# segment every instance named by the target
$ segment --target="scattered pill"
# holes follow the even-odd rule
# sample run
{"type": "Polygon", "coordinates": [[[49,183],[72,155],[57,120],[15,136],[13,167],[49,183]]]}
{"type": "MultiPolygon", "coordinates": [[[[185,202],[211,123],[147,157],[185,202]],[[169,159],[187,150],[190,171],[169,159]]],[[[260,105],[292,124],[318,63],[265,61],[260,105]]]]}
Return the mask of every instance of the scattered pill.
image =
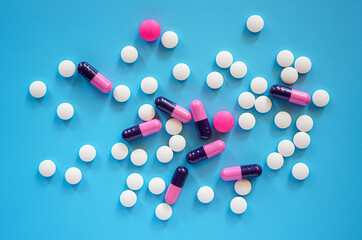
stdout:
{"type": "Polygon", "coordinates": [[[303,132],[299,132],[294,135],[293,141],[296,147],[300,149],[304,149],[308,147],[310,145],[311,139],[308,133],[303,132]]]}
{"type": "Polygon", "coordinates": [[[309,169],[307,165],[303,163],[297,163],[293,166],[292,170],[292,174],[295,179],[299,180],[303,180],[307,178],[309,174],[309,169]]]}
{"type": "Polygon", "coordinates": [[[267,164],[269,168],[273,170],[277,170],[281,168],[282,167],[284,163],[284,159],[282,155],[276,152],[272,152],[274,153],[269,154],[267,158],[267,164]]]}
{"type": "Polygon", "coordinates": [[[249,194],[252,188],[250,181],[246,179],[242,179],[244,180],[237,180],[234,185],[234,190],[235,188],[236,193],[243,196],[249,194]]]}
{"type": "Polygon", "coordinates": [[[178,120],[174,118],[172,118],[168,120],[165,125],[165,128],[168,134],[173,135],[177,135],[181,132],[183,127],[181,122],[178,120]]]}
{"type": "Polygon", "coordinates": [[[234,126],[235,120],[233,116],[230,112],[225,111],[221,111],[217,113],[216,113],[213,119],[213,125],[216,130],[222,133],[226,133],[232,130],[233,126],[234,126]]]}
{"type": "Polygon", "coordinates": [[[207,75],[206,82],[209,87],[213,89],[219,89],[223,84],[223,80],[224,82],[223,76],[218,72],[212,72],[207,75]]]}
{"type": "Polygon", "coordinates": [[[113,145],[111,149],[111,154],[113,157],[114,158],[118,160],[122,160],[126,158],[128,155],[129,150],[128,149],[126,145],[122,143],[117,143],[113,145]]]}
{"type": "Polygon", "coordinates": [[[256,120],[253,114],[249,113],[244,113],[242,114],[241,114],[238,120],[239,126],[244,130],[249,130],[253,128],[255,126],[256,120]]]}
{"type": "Polygon", "coordinates": [[[67,170],[65,173],[65,180],[70,184],[75,185],[79,183],[81,181],[82,177],[82,173],[79,169],[75,167],[72,167],[68,169],[67,170]]]}
{"type": "Polygon", "coordinates": [[[289,140],[282,140],[278,145],[278,152],[284,157],[289,157],[294,153],[295,149],[294,143],[289,140]]]}
{"type": "Polygon", "coordinates": [[[191,151],[186,155],[186,159],[189,164],[195,164],[210,158],[217,155],[221,153],[225,150],[225,143],[221,140],[217,140],[210,143],[191,151]]]}
{"type": "Polygon", "coordinates": [[[309,132],[313,127],[313,120],[310,116],[306,115],[302,115],[297,119],[296,124],[298,130],[304,132],[309,132]]]}
{"type": "Polygon", "coordinates": [[[122,133],[122,138],[126,141],[128,142],[136,140],[147,136],[156,133],[160,131],[162,127],[162,123],[157,119],[152,119],[154,120],[147,121],[124,130],[122,133]]]}
{"type": "Polygon", "coordinates": [[[88,63],[86,62],[82,62],[78,64],[77,69],[78,73],[80,74],[93,85],[97,88],[102,92],[104,93],[108,93],[112,90],[113,86],[111,82],[101,74],[93,67],[88,63]]]}
{"type": "Polygon", "coordinates": [[[180,64],[175,65],[173,69],[173,74],[174,78],[180,81],[183,81],[187,79],[190,75],[190,69],[187,64],[182,63],[178,63],[180,64]]]}
{"type": "Polygon", "coordinates": [[[136,173],[131,173],[127,178],[126,183],[129,189],[134,190],[134,191],[138,190],[142,187],[144,182],[143,178],[140,174],[136,173]]]}
{"type": "Polygon", "coordinates": [[[258,15],[253,15],[249,17],[246,24],[249,31],[254,32],[252,33],[257,33],[261,31],[263,29],[264,25],[264,21],[262,17],[258,15]]]}
{"type": "Polygon", "coordinates": [[[74,109],[72,105],[68,103],[61,103],[57,108],[57,114],[60,119],[64,120],[68,120],[73,117],[74,113],[74,109]]]}
{"type": "Polygon", "coordinates": [[[127,86],[123,85],[118,85],[118,86],[114,88],[113,95],[116,101],[121,102],[125,102],[129,99],[131,94],[130,90],[127,86]]]}
{"type": "Polygon", "coordinates": [[[146,94],[152,94],[156,92],[158,88],[158,83],[156,79],[152,77],[145,77],[141,82],[141,90],[146,94]]]}
{"type": "Polygon", "coordinates": [[[292,84],[296,82],[298,78],[298,74],[297,70],[292,67],[286,67],[288,68],[284,68],[281,73],[281,78],[284,83],[288,84],[292,84]]]}
{"type": "Polygon", "coordinates": [[[262,174],[262,168],[260,165],[256,164],[252,164],[250,165],[246,165],[224,168],[221,172],[221,178],[225,181],[231,181],[251,178],[258,177],[262,174]]]}
{"type": "Polygon", "coordinates": [[[203,104],[200,100],[195,100],[191,102],[190,107],[190,108],[195,124],[199,137],[203,140],[207,140],[211,138],[212,136],[212,131],[203,104]]]}
{"type": "Polygon", "coordinates": [[[85,162],[89,162],[93,161],[96,156],[96,149],[91,145],[85,145],[81,147],[79,151],[79,156],[81,160],[85,162]]]}
{"type": "Polygon", "coordinates": [[[324,90],[318,90],[314,92],[312,96],[312,100],[314,104],[315,105],[319,107],[325,107],[329,102],[330,98],[328,92],[327,92],[324,90]]]}
{"type": "Polygon", "coordinates": [[[262,94],[266,91],[268,87],[268,83],[267,82],[264,78],[260,77],[256,77],[251,81],[250,86],[251,90],[256,94],[262,94]]]}
{"type": "Polygon", "coordinates": [[[137,166],[141,166],[145,164],[147,161],[148,157],[146,151],[142,149],[135,149],[131,154],[130,158],[132,163],[137,166]]]}
{"type": "Polygon", "coordinates": [[[191,121],[192,120],[192,116],[190,112],[184,108],[178,105],[170,100],[166,98],[161,96],[162,97],[157,97],[155,100],[155,106],[160,110],[166,113],[172,117],[184,123],[187,123],[191,121]]]}
{"type": "Polygon", "coordinates": [[[153,106],[149,104],[144,104],[139,108],[138,112],[138,116],[139,116],[141,120],[145,121],[149,121],[153,119],[155,116],[155,110],[153,106]]]}
{"type": "Polygon", "coordinates": [[[45,177],[49,177],[53,176],[56,170],[56,166],[53,161],[49,160],[43,160],[39,165],[38,169],[40,174],[45,177]]]}
{"type": "Polygon", "coordinates": [[[246,64],[240,61],[233,62],[230,68],[230,72],[233,77],[239,79],[244,77],[247,73],[247,68],[246,64]]]}
{"type": "Polygon", "coordinates": [[[177,46],[178,42],[178,36],[175,32],[171,31],[167,31],[162,35],[161,40],[161,42],[163,46],[169,49],[171,49],[177,46]]]}
{"type": "Polygon", "coordinates": [[[255,103],[255,97],[252,93],[248,92],[244,92],[240,94],[238,98],[238,103],[241,108],[245,109],[249,109],[253,107],[255,103]]]}
{"type": "Polygon", "coordinates": [[[139,28],[139,33],[142,38],[144,40],[149,42],[154,41],[160,36],[161,32],[161,28],[158,22],[154,20],[151,19],[143,21],[139,28]]]}
{"type": "Polygon", "coordinates": [[[312,64],[309,58],[302,56],[297,58],[294,64],[294,66],[298,73],[304,74],[309,72],[311,70],[312,64]]]}
{"type": "Polygon", "coordinates": [[[183,166],[178,166],[175,171],[170,184],[169,185],[165,195],[165,201],[169,204],[174,204],[177,200],[184,184],[188,175],[188,170],[187,168],[183,166]]]}
{"type": "Polygon", "coordinates": [[[297,104],[304,106],[310,103],[311,98],[309,94],[304,92],[299,91],[291,88],[279,85],[273,85],[272,87],[271,85],[269,92],[272,97],[285,101],[297,104]]]}
{"type": "Polygon", "coordinates": [[[136,61],[138,57],[138,53],[137,49],[133,46],[125,46],[121,51],[121,56],[122,60],[126,63],[132,63],[136,61]]]}
{"type": "Polygon", "coordinates": [[[167,163],[171,161],[173,157],[173,152],[171,148],[167,146],[162,146],[157,150],[156,154],[156,158],[162,163],[167,163]]]}
{"type": "Polygon", "coordinates": [[[263,113],[268,113],[272,106],[272,103],[269,97],[265,96],[261,96],[257,98],[256,97],[255,104],[255,108],[258,112],[263,113]]]}
{"type": "Polygon", "coordinates": [[[277,56],[277,63],[282,67],[288,67],[292,65],[294,60],[294,55],[288,50],[283,50],[279,52],[277,56]]]}
{"type": "Polygon", "coordinates": [[[186,141],[184,137],[180,135],[173,135],[169,140],[169,147],[175,152],[179,152],[183,151],[186,145],[186,141]]]}
{"type": "Polygon", "coordinates": [[[214,192],[212,188],[208,186],[203,186],[202,188],[201,186],[197,192],[197,197],[200,202],[205,204],[209,203],[213,200],[214,196],[214,192]]]}
{"type": "Polygon", "coordinates": [[[73,76],[75,72],[75,65],[72,61],[68,60],[64,60],[59,64],[58,69],[60,75],[66,78],[73,76]]]}
{"type": "Polygon", "coordinates": [[[156,207],[155,212],[157,218],[163,221],[168,220],[172,215],[172,207],[166,203],[161,203],[156,207]]]}
{"type": "Polygon", "coordinates": [[[245,212],[247,208],[247,204],[246,200],[242,197],[236,197],[232,199],[230,203],[230,207],[231,211],[235,213],[236,214],[241,214],[245,212]]]}
{"type": "Polygon", "coordinates": [[[216,57],[216,64],[221,68],[226,68],[230,67],[233,62],[233,57],[231,53],[227,51],[222,51],[218,53],[216,57]]]}
{"type": "Polygon", "coordinates": [[[281,129],[285,129],[289,127],[291,123],[292,119],[290,114],[289,113],[284,111],[281,111],[277,113],[274,118],[274,122],[277,127],[281,129]]]}
{"type": "Polygon", "coordinates": [[[155,195],[159,195],[163,193],[165,189],[166,185],[164,180],[162,178],[158,177],[155,177],[151,179],[148,185],[148,188],[151,193],[155,195]]]}
{"type": "Polygon", "coordinates": [[[44,82],[40,81],[36,81],[32,82],[29,88],[29,91],[31,95],[35,98],[41,98],[46,94],[47,90],[47,88],[44,82]]]}
{"type": "Polygon", "coordinates": [[[128,207],[132,207],[136,204],[137,200],[137,195],[131,190],[126,190],[122,192],[120,196],[120,203],[125,207],[130,208],[128,207]]]}

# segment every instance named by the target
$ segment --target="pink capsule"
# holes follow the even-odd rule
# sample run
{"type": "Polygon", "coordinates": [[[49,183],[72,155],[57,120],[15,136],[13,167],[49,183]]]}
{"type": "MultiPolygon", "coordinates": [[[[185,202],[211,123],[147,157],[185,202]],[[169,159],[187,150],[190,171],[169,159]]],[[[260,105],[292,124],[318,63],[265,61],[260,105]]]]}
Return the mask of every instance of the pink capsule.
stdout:
{"type": "Polygon", "coordinates": [[[191,102],[190,107],[193,119],[194,119],[195,124],[197,131],[199,135],[202,140],[207,140],[211,138],[212,136],[212,131],[202,102],[199,100],[195,100],[191,102]]]}
{"type": "Polygon", "coordinates": [[[136,140],[160,131],[162,127],[162,123],[157,119],[153,119],[153,120],[148,121],[124,130],[122,134],[123,139],[128,142],[136,140]]]}
{"type": "Polygon", "coordinates": [[[80,74],[92,84],[104,93],[108,93],[112,90],[113,86],[111,82],[101,74],[89,64],[86,62],[82,62],[78,64],[77,69],[78,73],[80,74]]]}
{"type": "Polygon", "coordinates": [[[169,204],[174,204],[177,200],[184,184],[186,180],[188,174],[188,170],[187,168],[183,166],[178,166],[180,167],[177,167],[174,173],[173,177],[165,195],[165,201],[169,204]]]}
{"type": "Polygon", "coordinates": [[[225,168],[221,171],[221,178],[225,181],[231,181],[243,179],[246,179],[260,176],[262,173],[262,168],[260,165],[256,164],[251,164],[253,165],[247,165],[225,168]]]}
{"type": "Polygon", "coordinates": [[[172,117],[184,123],[187,123],[191,121],[192,120],[192,116],[190,112],[184,108],[178,105],[170,100],[166,98],[161,96],[162,97],[157,97],[155,100],[155,106],[160,110],[168,114],[172,117]]]}

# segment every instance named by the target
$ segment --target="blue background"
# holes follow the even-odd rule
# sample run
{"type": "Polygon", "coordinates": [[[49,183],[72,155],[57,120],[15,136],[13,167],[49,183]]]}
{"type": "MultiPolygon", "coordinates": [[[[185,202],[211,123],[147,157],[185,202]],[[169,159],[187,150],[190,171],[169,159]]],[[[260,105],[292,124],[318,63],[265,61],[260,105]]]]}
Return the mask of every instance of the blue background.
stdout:
{"type": "MultiPolygon", "coordinates": [[[[0,6],[0,55],[1,83],[0,106],[1,112],[0,159],[0,239],[231,239],[242,238],[265,239],[356,239],[361,237],[361,114],[361,49],[362,1],[291,1],[287,0],[267,1],[188,1],[70,1],[36,1],[2,0],[0,6]],[[185,153],[203,144],[196,135],[193,123],[186,124],[182,133],[187,140],[187,147],[168,164],[161,164],[154,158],[157,148],[168,143],[169,136],[164,129],[159,133],[128,145],[130,150],[140,147],[148,151],[149,161],[142,167],[133,166],[128,157],[123,161],[116,161],[110,155],[111,146],[121,140],[120,135],[123,129],[140,122],[137,115],[138,107],[145,103],[152,103],[156,96],[163,95],[186,107],[195,98],[203,100],[210,118],[220,110],[232,111],[236,119],[243,111],[237,104],[237,96],[244,91],[248,91],[251,79],[258,76],[265,77],[270,85],[281,82],[280,77],[281,68],[275,62],[276,53],[284,49],[290,49],[296,57],[304,55],[311,58],[313,65],[311,72],[299,78],[294,88],[311,93],[318,89],[326,89],[331,97],[329,105],[322,110],[313,106],[302,107],[273,99],[273,109],[267,114],[261,114],[252,109],[257,121],[255,128],[247,133],[237,126],[228,134],[214,134],[213,139],[223,139],[227,145],[226,151],[221,155],[195,166],[189,166],[189,176],[178,202],[173,207],[173,217],[167,222],[158,221],[154,214],[155,207],[163,200],[163,196],[152,196],[145,186],[137,192],[138,202],[132,209],[125,209],[119,202],[119,195],[124,190],[126,177],[133,172],[142,173],[146,183],[154,176],[161,176],[168,184],[176,167],[185,163],[185,153]],[[78,75],[70,79],[64,79],[56,72],[59,62],[67,58],[75,62],[88,61],[116,85],[125,84],[130,87],[132,95],[129,101],[123,104],[116,102],[110,94],[104,95],[78,75]],[[229,208],[229,201],[236,196],[232,182],[223,182],[218,175],[224,167],[258,162],[265,168],[261,178],[252,180],[253,190],[246,198],[249,207],[243,215],[234,215],[229,208]],[[296,132],[295,121],[303,112],[313,117],[314,127],[310,134],[312,141],[309,149],[296,151],[279,171],[273,172],[265,164],[266,158],[282,139],[291,139],[296,132]],[[179,45],[172,51],[162,47],[159,40],[152,43],[145,42],[138,36],[138,27],[142,21],[151,17],[159,21],[163,31],[174,30],[179,36],[179,45]],[[248,65],[248,73],[243,80],[233,79],[227,70],[218,69],[214,60],[219,50],[229,50],[236,60],[243,60],[248,65]],[[250,34],[245,28],[246,19],[253,14],[259,14],[265,19],[265,27],[259,35],[250,34]],[[171,77],[172,66],[182,61],[191,67],[191,77],[181,84],[171,77]],[[196,191],[202,185],[209,185],[215,189],[215,199],[210,205],[201,205],[196,198],[196,191]],[[291,177],[291,167],[300,160],[310,167],[310,177],[302,183],[291,177]],[[272,118],[281,109],[291,113],[293,120],[291,127],[285,130],[276,129],[272,118]],[[28,94],[29,83],[36,80],[44,81],[49,89],[46,96],[38,101],[28,94]],[[206,74],[215,70],[221,72],[225,79],[223,87],[215,92],[205,85],[206,74]],[[64,172],[71,166],[80,167],[84,177],[78,186],[72,187],[64,181],[64,172]],[[136,63],[128,65],[120,60],[120,49],[127,45],[135,45],[140,55],[136,63]],[[159,88],[155,95],[147,96],[140,91],[140,81],[147,76],[153,76],[159,81],[159,88]],[[51,179],[44,179],[37,171],[38,164],[45,159],[51,159],[57,164],[57,171],[51,179]],[[75,116],[65,123],[56,117],[56,107],[63,102],[70,102],[75,108],[75,116]],[[78,156],[78,149],[85,144],[93,144],[97,150],[97,156],[93,163],[83,163],[78,156]]],[[[168,117],[159,111],[157,116],[164,124],[168,117]]]]}

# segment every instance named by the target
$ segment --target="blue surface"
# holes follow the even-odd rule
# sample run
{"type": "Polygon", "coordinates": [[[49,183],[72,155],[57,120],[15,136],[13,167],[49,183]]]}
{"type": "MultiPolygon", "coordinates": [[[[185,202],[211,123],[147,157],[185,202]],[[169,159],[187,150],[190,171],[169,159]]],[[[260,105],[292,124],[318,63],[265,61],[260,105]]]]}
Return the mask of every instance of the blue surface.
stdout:
{"type": "MultiPolygon", "coordinates": [[[[356,239],[361,237],[361,120],[361,49],[362,1],[356,1],[216,1],[85,1],[2,1],[0,5],[0,55],[1,81],[0,184],[0,239],[234,239],[241,238],[264,239],[356,239]],[[213,139],[221,138],[227,143],[227,150],[220,156],[195,166],[188,165],[190,174],[174,210],[172,218],[167,222],[158,221],[154,215],[154,209],[164,196],[152,196],[145,185],[138,193],[138,201],[133,209],[124,209],[119,202],[119,195],[124,190],[126,177],[133,172],[141,172],[147,184],[153,176],[160,176],[169,182],[176,166],[184,164],[186,152],[201,145],[193,124],[186,124],[182,133],[187,138],[187,149],[181,153],[177,153],[170,164],[161,164],[154,158],[158,146],[167,144],[169,137],[165,131],[128,145],[131,150],[141,146],[149,153],[149,160],[144,167],[134,167],[128,158],[123,161],[115,161],[110,155],[111,146],[120,140],[121,130],[140,122],[137,116],[138,107],[145,103],[151,103],[156,96],[163,95],[186,107],[195,97],[203,100],[210,117],[220,110],[229,110],[237,117],[244,111],[235,103],[239,94],[248,90],[251,79],[257,76],[265,77],[270,85],[281,82],[279,76],[281,69],[275,62],[276,53],[284,49],[290,49],[296,57],[305,55],[311,58],[313,65],[311,72],[299,79],[294,88],[312,93],[318,89],[325,89],[330,93],[331,101],[325,109],[318,109],[312,105],[301,107],[273,99],[272,111],[264,115],[251,110],[258,122],[251,132],[244,132],[237,126],[228,134],[214,134],[213,139]],[[110,94],[104,95],[78,75],[71,79],[64,79],[56,72],[59,61],[69,58],[77,63],[84,60],[90,62],[116,85],[127,84],[132,92],[131,100],[124,104],[117,103],[110,94]],[[229,210],[229,201],[236,196],[232,182],[224,182],[218,176],[223,167],[259,162],[265,168],[261,178],[252,180],[253,190],[246,198],[249,207],[243,215],[237,216],[229,210]],[[295,121],[303,112],[313,117],[315,125],[310,133],[312,142],[308,149],[297,152],[286,160],[282,170],[273,172],[267,168],[265,161],[268,154],[276,150],[277,143],[283,139],[291,139],[296,130],[295,121]],[[149,18],[158,19],[163,31],[174,30],[179,34],[180,44],[172,51],[164,49],[158,41],[146,44],[138,35],[138,27],[142,21],[149,18]],[[218,69],[214,61],[219,50],[229,50],[236,60],[244,60],[248,67],[248,75],[242,80],[233,79],[227,71],[218,69]],[[246,18],[253,14],[262,14],[266,26],[259,35],[250,34],[245,28],[246,18]],[[191,67],[191,77],[181,84],[171,77],[172,66],[180,62],[186,62],[191,67]],[[214,70],[220,71],[226,79],[223,87],[216,92],[205,86],[205,75],[214,70]],[[124,45],[135,45],[141,55],[135,64],[127,65],[120,60],[119,53],[124,45]],[[273,116],[279,110],[287,110],[293,117],[292,127],[280,131],[273,124],[273,116]],[[159,80],[159,89],[154,96],[144,96],[139,87],[141,78],[152,76],[159,80]],[[64,171],[71,166],[78,166],[83,172],[83,178],[79,186],[73,187],[64,182],[64,171]],[[201,205],[196,199],[196,190],[203,185],[211,185],[215,191],[215,199],[210,205],[201,205]],[[310,177],[302,183],[292,179],[291,167],[298,161],[305,162],[310,168],[310,177]],[[56,106],[65,101],[74,104],[75,116],[67,123],[56,118],[56,106]],[[43,100],[34,100],[27,91],[33,80],[43,80],[49,90],[43,100]],[[51,179],[45,179],[37,173],[38,164],[45,159],[51,159],[57,164],[57,171],[51,179]],[[97,156],[93,163],[82,163],[78,157],[78,149],[85,144],[93,144],[97,150],[97,156]]],[[[159,111],[157,117],[165,123],[167,116],[159,111]]]]}

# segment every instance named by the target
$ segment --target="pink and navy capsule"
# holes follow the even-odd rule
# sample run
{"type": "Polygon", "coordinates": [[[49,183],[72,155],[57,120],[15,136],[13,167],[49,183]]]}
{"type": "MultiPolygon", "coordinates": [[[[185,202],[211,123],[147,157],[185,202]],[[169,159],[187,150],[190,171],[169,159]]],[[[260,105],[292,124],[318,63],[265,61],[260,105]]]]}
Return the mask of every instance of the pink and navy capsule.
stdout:
{"type": "Polygon", "coordinates": [[[77,70],[79,74],[80,74],[92,84],[104,93],[108,93],[112,90],[113,86],[111,82],[101,74],[87,62],[80,62],[77,67],[77,70]]]}
{"type": "Polygon", "coordinates": [[[188,170],[187,168],[183,166],[178,166],[180,167],[177,167],[174,173],[173,177],[165,195],[165,201],[169,204],[174,204],[177,200],[184,184],[188,175],[188,170]]]}
{"type": "Polygon", "coordinates": [[[191,102],[190,107],[191,112],[194,120],[197,131],[201,139],[206,140],[210,139],[212,136],[212,131],[202,102],[199,100],[195,100],[191,102]]]}
{"type": "Polygon", "coordinates": [[[158,119],[155,119],[148,121],[124,130],[122,133],[122,138],[126,141],[128,142],[136,140],[147,136],[157,132],[161,130],[162,126],[162,124],[158,119]]]}
{"type": "Polygon", "coordinates": [[[221,140],[217,140],[215,141],[210,143],[194,150],[189,152],[186,156],[187,162],[190,164],[195,164],[212,157],[217,155],[221,153],[225,150],[225,143],[221,140]]]}
{"type": "Polygon", "coordinates": [[[191,121],[192,117],[191,113],[187,110],[168,99],[161,96],[162,97],[157,97],[155,100],[155,106],[160,110],[168,114],[172,117],[184,123],[187,123],[191,121]]]}
{"type": "Polygon", "coordinates": [[[273,85],[272,87],[271,85],[269,92],[271,96],[279,99],[285,101],[297,104],[304,106],[308,104],[311,100],[311,98],[309,94],[304,92],[299,91],[291,88],[279,85],[273,85]]]}
{"type": "Polygon", "coordinates": [[[260,165],[256,164],[251,164],[253,165],[248,165],[232,167],[223,169],[221,172],[221,178],[225,181],[230,181],[243,179],[247,179],[255,177],[259,177],[262,173],[262,168],[260,165]]]}

